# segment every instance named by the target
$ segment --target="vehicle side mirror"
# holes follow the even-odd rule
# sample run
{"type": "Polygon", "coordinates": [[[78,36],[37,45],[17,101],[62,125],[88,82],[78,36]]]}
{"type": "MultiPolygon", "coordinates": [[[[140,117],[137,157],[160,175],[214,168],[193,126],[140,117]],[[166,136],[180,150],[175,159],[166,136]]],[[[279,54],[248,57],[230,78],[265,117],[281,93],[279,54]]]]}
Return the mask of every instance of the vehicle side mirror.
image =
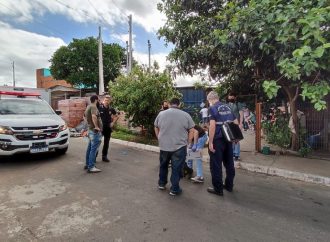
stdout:
{"type": "Polygon", "coordinates": [[[61,115],[62,113],[62,111],[58,110],[57,110],[54,112],[58,115],[61,115]]]}

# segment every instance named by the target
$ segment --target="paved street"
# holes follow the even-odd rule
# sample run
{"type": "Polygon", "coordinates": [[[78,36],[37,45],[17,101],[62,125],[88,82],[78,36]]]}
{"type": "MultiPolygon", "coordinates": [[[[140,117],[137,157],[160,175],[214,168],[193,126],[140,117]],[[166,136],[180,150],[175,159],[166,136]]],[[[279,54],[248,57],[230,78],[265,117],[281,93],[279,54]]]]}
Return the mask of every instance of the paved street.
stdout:
{"type": "Polygon", "coordinates": [[[111,164],[98,162],[97,166],[104,171],[98,174],[88,174],[83,170],[86,141],[80,138],[71,139],[71,145],[67,154],[61,157],[33,156],[17,156],[15,160],[1,159],[0,168],[0,241],[151,241],[326,241],[330,240],[330,188],[322,186],[286,180],[279,178],[238,171],[234,194],[226,193],[223,198],[206,193],[206,188],[210,183],[210,174],[205,163],[206,184],[193,184],[186,180],[180,182],[184,191],[180,197],[172,197],[168,195],[168,190],[164,192],[157,189],[158,161],[158,154],[132,149],[111,143],[111,164]]]}

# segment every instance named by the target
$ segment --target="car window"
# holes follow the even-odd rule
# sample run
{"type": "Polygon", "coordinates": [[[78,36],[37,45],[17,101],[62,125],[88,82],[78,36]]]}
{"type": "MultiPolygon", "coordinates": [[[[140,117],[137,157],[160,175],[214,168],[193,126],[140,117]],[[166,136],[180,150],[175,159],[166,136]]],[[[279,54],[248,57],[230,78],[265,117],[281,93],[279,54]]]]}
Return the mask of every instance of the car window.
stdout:
{"type": "Polygon", "coordinates": [[[54,114],[54,112],[46,102],[23,99],[17,99],[19,100],[13,99],[2,99],[4,100],[0,100],[0,114],[6,115],[13,114],[17,115],[30,114],[54,114]]]}

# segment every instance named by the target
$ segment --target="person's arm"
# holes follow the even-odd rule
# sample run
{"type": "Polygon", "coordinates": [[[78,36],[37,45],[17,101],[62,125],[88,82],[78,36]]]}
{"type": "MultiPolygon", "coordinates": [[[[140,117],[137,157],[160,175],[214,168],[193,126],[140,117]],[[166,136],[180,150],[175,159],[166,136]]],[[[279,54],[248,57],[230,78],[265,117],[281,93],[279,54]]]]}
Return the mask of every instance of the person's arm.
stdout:
{"type": "Polygon", "coordinates": [[[98,124],[98,119],[96,115],[94,114],[92,114],[92,119],[95,129],[96,130],[100,131],[100,128],[98,124]]]}
{"type": "Polygon", "coordinates": [[[194,142],[195,144],[194,134],[194,130],[196,129],[192,128],[190,130],[189,128],[188,135],[188,143],[191,144],[194,142]]]}
{"type": "Polygon", "coordinates": [[[160,131],[158,127],[154,127],[155,134],[158,140],[159,131],[160,131]]]}
{"type": "Polygon", "coordinates": [[[241,110],[239,110],[240,120],[239,121],[239,125],[242,130],[243,128],[243,124],[244,116],[244,112],[241,110]]]}
{"type": "Polygon", "coordinates": [[[119,118],[119,117],[116,111],[113,109],[112,112],[111,117],[112,123],[111,121],[110,127],[112,128],[119,118]]]}
{"type": "Polygon", "coordinates": [[[215,150],[213,146],[213,142],[215,134],[216,124],[215,120],[210,120],[209,131],[209,149],[213,154],[215,151],[215,150]]]}

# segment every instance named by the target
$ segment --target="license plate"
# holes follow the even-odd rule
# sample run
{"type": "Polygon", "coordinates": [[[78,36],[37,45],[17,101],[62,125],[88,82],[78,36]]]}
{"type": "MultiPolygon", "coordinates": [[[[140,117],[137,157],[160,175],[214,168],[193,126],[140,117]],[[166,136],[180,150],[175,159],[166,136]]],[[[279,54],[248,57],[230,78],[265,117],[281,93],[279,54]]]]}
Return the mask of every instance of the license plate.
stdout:
{"type": "Polygon", "coordinates": [[[49,148],[47,147],[41,147],[39,148],[32,148],[30,149],[30,153],[35,153],[48,152],[49,150],[49,148]]]}

